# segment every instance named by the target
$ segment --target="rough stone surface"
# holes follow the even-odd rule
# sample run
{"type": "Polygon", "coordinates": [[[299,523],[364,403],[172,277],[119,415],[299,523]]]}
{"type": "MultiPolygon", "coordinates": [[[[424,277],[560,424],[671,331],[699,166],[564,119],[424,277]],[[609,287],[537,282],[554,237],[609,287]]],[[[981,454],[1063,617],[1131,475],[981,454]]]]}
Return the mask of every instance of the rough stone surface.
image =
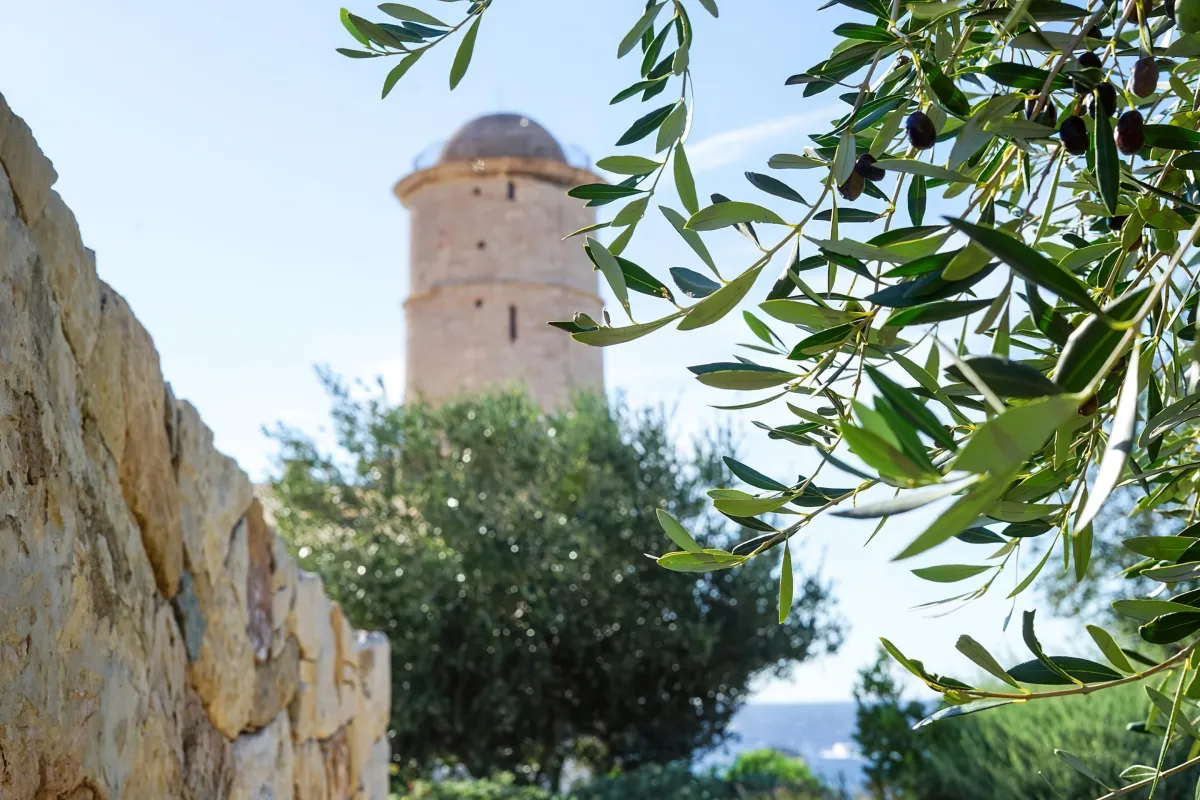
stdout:
{"type": "Polygon", "coordinates": [[[391,691],[390,644],[383,634],[376,632],[358,634],[356,644],[358,655],[360,688],[362,705],[356,719],[364,723],[372,741],[384,736],[387,731],[391,708],[391,691]]]}
{"type": "Polygon", "coordinates": [[[234,775],[232,743],[212,727],[198,695],[189,689],[183,720],[182,747],[186,767],[182,791],[185,800],[224,800],[229,797],[234,775]]]}
{"type": "Polygon", "coordinates": [[[77,361],[82,364],[88,360],[98,332],[100,315],[100,284],[91,255],[83,245],[74,216],[57,192],[51,191],[41,217],[31,229],[39,252],[48,271],[52,288],[61,308],[64,331],[77,361]]]}
{"type": "Polygon", "coordinates": [[[258,500],[254,500],[246,514],[248,542],[247,604],[248,616],[247,632],[256,662],[261,663],[266,661],[271,652],[273,606],[272,575],[274,570],[273,555],[274,532],[269,528],[263,518],[262,507],[258,500]]]}
{"type": "MultiPolygon", "coordinates": [[[[321,592],[320,581],[304,579],[255,505],[247,477],[212,445],[212,436],[189,403],[177,401],[163,381],[153,343],[124,300],[96,277],[94,255],[83,246],[72,214],[51,188],[56,175],[25,125],[0,97],[0,733],[0,800],[207,800],[289,798],[310,784],[305,760],[293,758],[293,747],[313,755],[322,776],[311,785],[335,798],[386,785],[386,764],[350,773],[349,729],[360,730],[359,639],[321,592]],[[305,674],[311,725],[293,734],[291,716],[305,674]]],[[[387,797],[381,787],[365,797],[387,797]]]]}
{"type": "Polygon", "coordinates": [[[330,800],[330,797],[323,752],[319,741],[314,739],[306,739],[295,744],[294,762],[295,800],[330,800]]]}
{"type": "Polygon", "coordinates": [[[276,657],[291,637],[289,630],[289,621],[292,617],[295,602],[299,571],[295,562],[286,551],[281,539],[275,537],[273,544],[273,559],[274,569],[271,576],[272,606],[271,618],[272,628],[271,657],[276,657]]]}
{"type": "Polygon", "coordinates": [[[0,160],[9,178],[20,214],[26,225],[34,225],[39,219],[57,175],[50,161],[42,152],[34,139],[32,132],[24,120],[12,113],[6,102],[0,101],[0,160]]]}
{"type": "Polygon", "coordinates": [[[356,800],[369,800],[388,796],[388,771],[391,755],[389,742],[386,737],[381,737],[373,746],[368,760],[360,774],[360,780],[356,800]]]}
{"type": "Polygon", "coordinates": [[[294,793],[293,775],[294,771],[293,745],[287,714],[280,714],[270,725],[260,731],[239,736],[233,745],[234,778],[229,800],[292,800],[294,793]]]}
{"type": "Polygon", "coordinates": [[[124,454],[126,417],[124,388],[122,383],[123,331],[125,320],[132,315],[123,298],[101,281],[99,295],[98,334],[89,358],[82,368],[82,378],[84,391],[83,410],[85,417],[98,426],[100,437],[118,467],[124,454]]]}
{"type": "Polygon", "coordinates": [[[280,653],[255,667],[256,690],[248,723],[250,727],[257,728],[262,727],[287,708],[295,693],[299,683],[299,647],[294,639],[289,639],[280,653]]]}
{"type": "Polygon", "coordinates": [[[148,332],[131,314],[125,321],[122,348],[122,382],[125,412],[125,443],[119,473],[125,499],[141,531],[142,540],[162,593],[168,598],[174,597],[183,567],[183,551],[179,489],[173,466],[166,424],[165,393],[157,352],[148,332]]]}

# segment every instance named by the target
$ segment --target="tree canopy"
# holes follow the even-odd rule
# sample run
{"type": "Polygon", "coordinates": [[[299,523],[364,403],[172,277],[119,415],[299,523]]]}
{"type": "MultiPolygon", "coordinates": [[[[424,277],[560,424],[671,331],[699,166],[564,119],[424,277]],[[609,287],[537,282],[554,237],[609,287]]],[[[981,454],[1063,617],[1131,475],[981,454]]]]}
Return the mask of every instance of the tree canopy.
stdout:
{"type": "Polygon", "coordinates": [[[508,770],[523,780],[556,783],[564,760],[572,756],[599,771],[680,760],[720,742],[754,675],[775,673],[838,644],[822,585],[813,577],[801,578],[785,625],[777,624],[774,564],[763,558],[744,571],[704,574],[683,581],[641,554],[659,549],[662,533],[656,514],[661,511],[687,523],[711,548],[729,547],[732,525],[706,510],[702,487],[722,479],[726,469],[714,447],[704,446],[689,458],[670,440],[663,414],[607,407],[601,397],[582,396],[573,409],[545,416],[524,393],[497,394],[445,404],[390,406],[381,392],[359,397],[326,375],[333,398],[337,448],[327,453],[298,431],[279,430],[283,471],[274,485],[279,531],[297,552],[301,567],[318,572],[356,626],[388,632],[392,645],[392,747],[406,770],[418,775],[437,765],[461,766],[477,777],[508,770]]]}
{"type": "MultiPolygon", "coordinates": [[[[1053,560],[1078,584],[1099,578],[1091,568],[1094,520],[1120,486],[1134,493],[1129,513],[1170,522],[1121,543],[1139,558],[1124,574],[1146,580],[1126,583],[1114,610],[1138,623],[1139,646],[1123,648],[1102,626],[1078,620],[1089,657],[1060,655],[1072,642],[1039,642],[1033,609],[1017,621],[1029,656],[1005,667],[967,632],[957,647],[984,681],[950,677],[884,641],[893,657],[946,701],[927,724],[967,713],[1141,683],[1146,693],[1146,730],[1162,738],[1156,761],[1102,777],[1070,751],[1059,754],[1106,798],[1156,787],[1161,778],[1200,766],[1200,744],[1172,764],[1172,741],[1200,739],[1192,720],[1200,693],[1200,610],[1196,435],[1200,409],[1195,240],[1200,228],[1200,2],[1196,0],[831,0],[822,6],[852,20],[832,28],[837,43],[828,57],[806,66],[781,51],[779,74],[743,79],[784,80],[806,99],[829,91],[843,104],[800,153],[780,153],[708,204],[701,204],[685,152],[694,104],[709,101],[692,81],[691,46],[719,14],[717,0],[649,0],[616,48],[633,80],[611,102],[645,102],[616,146],[634,148],[598,161],[614,181],[577,187],[569,193],[593,205],[620,206],[611,218],[578,235],[618,301],[604,318],[551,321],[584,346],[616,346],[672,325],[683,331],[709,326],[752,297],[745,321],[755,339],[742,354],[689,367],[701,384],[756,394],[735,407],[791,417],[789,424],[758,423],[781,447],[800,446],[814,457],[812,473],[796,483],[747,469],[734,473],[754,491],[719,487],[710,493],[718,510],[748,522],[746,540],[728,549],[704,549],[668,523],[666,532],[679,549],[659,558],[668,571],[739,569],[778,549],[825,514],[886,523],[924,505],[939,504],[931,522],[877,539],[899,562],[940,549],[952,538],[978,546],[978,557],[912,570],[923,580],[963,586],[943,602],[964,603],[992,590],[1019,596],[1053,560]],[[641,265],[623,258],[653,200],[694,255],[696,269],[641,265]],[[754,247],[742,264],[715,264],[704,238],[721,229],[738,229],[754,247]],[[647,321],[633,320],[630,293],[648,295],[659,310],[647,321]]],[[[385,91],[430,48],[457,40],[450,88],[466,76],[475,38],[490,13],[507,13],[507,3],[433,4],[455,15],[449,26],[407,6],[380,6],[395,21],[376,24],[346,13],[342,20],[370,57],[399,56],[385,91]]],[[[791,597],[785,569],[779,596],[791,597]]]]}

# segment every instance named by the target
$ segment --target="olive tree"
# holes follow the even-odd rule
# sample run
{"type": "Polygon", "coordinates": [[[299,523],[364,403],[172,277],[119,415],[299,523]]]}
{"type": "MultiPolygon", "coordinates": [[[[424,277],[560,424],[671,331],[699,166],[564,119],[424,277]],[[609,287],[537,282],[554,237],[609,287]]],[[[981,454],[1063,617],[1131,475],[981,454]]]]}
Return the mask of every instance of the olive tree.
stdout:
{"type": "Polygon", "coordinates": [[[488,395],[432,406],[416,403],[393,407],[382,393],[358,394],[326,374],[334,405],[335,448],[322,448],[298,430],[278,429],[282,468],[273,486],[278,526],[304,568],[317,572],[356,626],[387,631],[392,647],[393,710],[389,736],[403,775],[422,775],[439,766],[461,767],[476,777],[511,771],[522,781],[557,785],[568,757],[601,772],[680,760],[721,743],[755,676],[783,674],[795,663],[837,647],[840,637],[823,585],[813,577],[801,577],[786,625],[778,625],[772,573],[777,565],[764,559],[745,571],[702,574],[689,584],[642,556],[661,540],[657,513],[685,520],[710,547],[729,547],[734,526],[707,508],[702,486],[728,473],[721,454],[706,442],[690,457],[670,438],[665,416],[582,395],[571,409],[547,416],[523,393],[488,395]]]}
{"type": "MultiPolygon", "coordinates": [[[[693,104],[710,99],[692,91],[690,59],[697,13],[718,14],[717,0],[650,0],[617,47],[635,81],[612,102],[647,102],[616,145],[633,148],[598,161],[614,181],[574,188],[569,194],[595,205],[621,205],[612,219],[577,234],[620,304],[602,317],[550,322],[583,346],[616,346],[672,325],[683,332],[711,325],[750,297],[758,311],[743,314],[755,341],[746,355],[689,367],[703,385],[764,393],[739,409],[785,406],[796,418],[790,425],[760,425],[781,446],[805,447],[821,464],[798,482],[781,481],[748,468],[735,473],[749,489],[713,488],[712,504],[750,529],[744,541],[727,549],[704,548],[667,518],[663,527],[677,549],[657,559],[665,569],[689,573],[734,569],[781,550],[786,564],[792,538],[825,514],[886,522],[934,502],[941,509],[897,550],[898,564],[956,539],[979,546],[977,559],[913,570],[920,578],[967,587],[945,602],[964,602],[998,589],[1000,576],[1012,576],[1016,594],[1031,590],[1048,561],[1059,560],[1076,584],[1103,577],[1090,572],[1094,521],[1118,487],[1135,494],[1128,513],[1158,520],[1121,544],[1138,557],[1115,611],[1136,621],[1140,638],[1165,650],[1124,649],[1101,624],[1078,620],[1094,644],[1093,658],[1049,655],[1035,633],[1033,609],[1020,622],[1030,660],[1005,666],[965,633],[957,648],[996,684],[978,685],[933,670],[884,640],[890,655],[944,698],[946,706],[923,724],[986,709],[1143,683],[1149,711],[1141,728],[1162,737],[1157,761],[1096,778],[1097,795],[1120,797],[1200,765],[1199,743],[1178,763],[1167,762],[1173,740],[1200,740],[1194,720],[1199,694],[1200,527],[1197,523],[1196,419],[1200,418],[1200,354],[1196,342],[1195,238],[1200,229],[1200,2],[1196,0],[830,0],[857,19],[832,29],[839,41],[827,58],[805,68],[781,63],[778,76],[806,98],[832,91],[845,105],[801,153],[781,153],[745,177],[766,203],[698,198],[685,151],[693,104]],[[622,256],[653,201],[697,259],[696,270],[637,265],[622,256]],[[705,244],[705,233],[733,226],[756,246],[747,264],[716,264],[705,244]],[[631,291],[653,296],[662,310],[652,321],[628,321],[631,291]],[[793,170],[810,170],[819,193],[806,197],[783,179],[793,170]],[[1032,553],[1035,566],[1018,571],[1019,556],[1032,553]]],[[[433,4],[453,25],[407,6],[384,4],[378,25],[344,11],[343,23],[364,49],[346,55],[399,58],[384,93],[431,48],[456,41],[450,88],[463,79],[484,20],[507,4],[483,1],[433,4]]],[[[1069,765],[1092,776],[1082,759],[1060,752],[1069,765]]],[[[791,592],[786,568],[779,588],[784,609],[791,592]]]]}

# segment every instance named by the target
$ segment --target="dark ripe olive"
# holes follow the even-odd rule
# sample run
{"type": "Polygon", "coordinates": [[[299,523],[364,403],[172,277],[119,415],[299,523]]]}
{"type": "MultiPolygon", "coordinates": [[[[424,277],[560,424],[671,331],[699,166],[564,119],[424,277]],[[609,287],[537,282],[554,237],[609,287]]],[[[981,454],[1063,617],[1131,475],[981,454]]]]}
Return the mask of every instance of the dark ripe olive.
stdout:
{"type": "Polygon", "coordinates": [[[1159,69],[1156,59],[1152,56],[1145,56],[1137,61],[1133,67],[1129,84],[1130,91],[1139,98],[1149,97],[1157,88],[1159,77],[1159,69]]]}
{"type": "Polygon", "coordinates": [[[1113,216],[1107,218],[1107,225],[1110,231],[1120,231],[1123,227],[1128,216],[1113,216]]]}
{"type": "Polygon", "coordinates": [[[865,177],[855,169],[850,174],[846,181],[838,187],[839,194],[846,200],[852,202],[858,198],[863,192],[865,185],[865,177]]]}
{"type": "Polygon", "coordinates": [[[1117,105],[1117,96],[1115,88],[1109,83],[1105,82],[1098,85],[1091,96],[1087,100],[1089,112],[1094,119],[1097,115],[1097,105],[1101,108],[1107,116],[1111,116],[1115,113],[1117,105]]]}
{"type": "Polygon", "coordinates": [[[1128,13],[1128,20],[1136,22],[1138,18],[1136,14],[1140,13],[1143,17],[1148,13],[1150,4],[1147,0],[1125,0],[1124,6],[1128,13]],[[1139,6],[1140,8],[1135,9],[1134,6],[1139,6]]]}
{"type": "Polygon", "coordinates": [[[1089,138],[1086,126],[1082,119],[1076,116],[1068,116],[1063,122],[1059,129],[1060,138],[1067,152],[1073,155],[1081,155],[1087,151],[1089,144],[1089,138]]]}
{"type": "Polygon", "coordinates": [[[1099,27],[1094,24],[1089,30],[1086,36],[1086,38],[1099,40],[1104,38],[1104,35],[1099,27]]]}
{"type": "Polygon", "coordinates": [[[856,172],[865,178],[874,181],[878,181],[884,179],[885,173],[883,169],[875,166],[877,159],[869,153],[864,153],[857,160],[854,168],[856,172]]]}
{"type": "Polygon", "coordinates": [[[1093,395],[1078,407],[1078,414],[1081,416],[1091,416],[1097,412],[1099,403],[1097,395],[1093,395]]]}
{"type": "Polygon", "coordinates": [[[907,117],[905,124],[910,144],[917,149],[924,150],[932,148],[936,141],[937,132],[932,120],[924,113],[918,110],[907,117]]]}
{"type": "MultiPolygon", "coordinates": [[[[1036,121],[1041,124],[1051,127],[1055,126],[1057,122],[1057,110],[1053,103],[1047,100],[1044,108],[1038,116],[1036,121]]],[[[1037,104],[1037,98],[1030,98],[1026,101],[1024,111],[1026,119],[1033,119],[1033,115],[1037,104]]]]}
{"type": "Polygon", "coordinates": [[[1081,70],[1092,71],[1092,74],[1083,80],[1077,79],[1073,81],[1074,88],[1077,93],[1081,95],[1086,95],[1090,93],[1099,76],[1094,72],[1102,69],[1102,62],[1099,56],[1093,52],[1085,52],[1076,57],[1078,65],[1081,70]]]}
{"type": "Polygon", "coordinates": [[[1145,135],[1142,115],[1136,110],[1131,110],[1123,113],[1118,122],[1115,135],[1117,147],[1123,155],[1132,155],[1138,152],[1145,144],[1145,135]]]}

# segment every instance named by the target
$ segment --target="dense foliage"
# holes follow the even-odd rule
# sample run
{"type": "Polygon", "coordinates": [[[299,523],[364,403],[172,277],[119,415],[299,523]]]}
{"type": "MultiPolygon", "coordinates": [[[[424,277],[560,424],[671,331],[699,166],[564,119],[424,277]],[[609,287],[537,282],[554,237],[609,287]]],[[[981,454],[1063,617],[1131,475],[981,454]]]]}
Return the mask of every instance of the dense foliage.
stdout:
{"type": "MultiPolygon", "coordinates": [[[[882,651],[876,664],[861,671],[857,687],[858,727],[856,739],[867,763],[870,795],[881,800],[953,800],[979,796],[978,787],[988,786],[988,800],[1086,800],[1093,797],[1094,782],[1052,754],[1056,746],[1075,754],[1107,782],[1115,782],[1117,774],[1130,763],[1149,764],[1157,757],[1158,738],[1144,732],[1130,734],[1125,725],[1142,721],[1144,696],[1136,687],[1121,687],[1092,698],[1067,697],[1048,700],[1025,709],[1011,709],[914,731],[911,726],[928,712],[919,702],[903,700],[890,669],[894,662],[882,651]]],[[[1164,780],[1154,797],[1164,800],[1194,800],[1194,780],[1182,775],[1164,780]]],[[[1180,742],[1171,756],[1184,758],[1186,746],[1180,742]]]]}
{"type": "MultiPolygon", "coordinates": [[[[750,187],[772,197],[771,207],[716,195],[702,208],[685,152],[693,105],[691,57],[698,11],[718,16],[717,0],[650,0],[617,48],[637,80],[611,102],[653,101],[616,144],[641,150],[598,161],[618,182],[579,186],[569,193],[594,205],[620,204],[613,218],[578,234],[618,302],[609,314],[552,322],[585,346],[617,346],[673,324],[681,332],[711,325],[740,305],[772,262],[779,277],[754,296],[761,314],[744,313],[755,342],[745,355],[690,367],[700,382],[722,389],[766,392],[736,407],[783,415],[790,423],[759,423],[771,438],[812,453],[814,469],[797,483],[741,466],[734,474],[756,492],[722,487],[710,493],[717,509],[748,527],[745,541],[728,548],[703,547],[667,518],[663,527],[679,549],[659,559],[668,570],[701,572],[743,567],[780,548],[787,562],[791,538],[825,514],[886,521],[935,502],[940,511],[894,546],[901,562],[957,539],[977,546],[979,554],[962,562],[913,569],[925,581],[967,584],[945,603],[967,602],[1012,580],[1012,597],[1028,590],[1052,559],[1078,584],[1092,580],[1093,521],[1117,487],[1131,487],[1130,513],[1158,520],[1121,544],[1140,558],[1127,573],[1156,587],[1152,598],[1131,580],[1113,608],[1138,624],[1141,640],[1168,647],[1166,655],[1124,651],[1102,625],[1086,624],[1091,658],[1058,656],[1068,645],[1039,643],[1032,609],[1018,622],[1030,659],[1005,667],[969,634],[957,643],[962,654],[1001,684],[998,690],[935,672],[884,640],[890,654],[949,704],[930,720],[1141,684],[1146,694],[1146,728],[1161,740],[1154,762],[1101,778],[1076,754],[1060,754],[1107,799],[1200,765],[1200,743],[1177,759],[1171,742],[1200,740],[1193,720],[1200,697],[1200,610],[1196,439],[1200,382],[1194,240],[1200,229],[1200,0],[831,0],[821,7],[851,20],[832,28],[837,41],[830,56],[785,79],[805,98],[831,91],[845,105],[802,153],[780,153],[766,164],[775,174],[746,172],[750,187]],[[623,257],[654,199],[694,256],[698,271],[688,268],[648,269],[623,257]],[[702,236],[721,229],[738,229],[755,247],[744,264],[716,264],[702,236]],[[787,173],[809,179],[799,189],[779,178],[787,173]]],[[[401,4],[381,6],[399,25],[342,15],[367,57],[401,56],[386,89],[425,52],[463,31],[451,71],[451,88],[464,78],[484,18],[509,3],[482,0],[436,6],[457,15],[453,28],[401,4]]],[[[792,590],[785,568],[780,593],[785,609],[792,590]]],[[[781,62],[778,81],[798,66],[781,62]]]]}
{"type": "Polygon", "coordinates": [[[824,786],[810,772],[803,762],[776,751],[760,750],[740,754],[730,768],[724,771],[693,772],[686,763],[647,765],[627,773],[603,777],[587,782],[564,795],[558,795],[539,789],[518,785],[509,777],[501,776],[491,780],[432,783],[415,782],[404,796],[404,800],[657,800],[827,800],[843,797],[841,793],[824,786]]]}
{"type": "Polygon", "coordinates": [[[462,766],[474,777],[508,770],[524,781],[556,784],[564,761],[571,756],[599,771],[679,760],[719,743],[754,674],[779,671],[837,644],[837,632],[829,624],[823,586],[804,578],[786,625],[777,625],[774,592],[776,564],[763,559],[744,572],[700,574],[683,581],[641,554],[655,550],[662,537],[655,512],[667,512],[703,531],[701,538],[713,547],[728,546],[731,526],[706,511],[701,487],[721,478],[726,469],[710,443],[689,459],[671,442],[663,414],[607,407],[601,397],[581,397],[574,410],[545,416],[524,393],[499,394],[444,404],[391,406],[379,392],[356,396],[330,378],[338,452],[328,455],[300,432],[281,430],[282,474],[274,486],[280,532],[297,552],[302,567],[319,573],[356,627],[387,631],[392,644],[392,748],[414,772],[437,764],[462,766]]]}

